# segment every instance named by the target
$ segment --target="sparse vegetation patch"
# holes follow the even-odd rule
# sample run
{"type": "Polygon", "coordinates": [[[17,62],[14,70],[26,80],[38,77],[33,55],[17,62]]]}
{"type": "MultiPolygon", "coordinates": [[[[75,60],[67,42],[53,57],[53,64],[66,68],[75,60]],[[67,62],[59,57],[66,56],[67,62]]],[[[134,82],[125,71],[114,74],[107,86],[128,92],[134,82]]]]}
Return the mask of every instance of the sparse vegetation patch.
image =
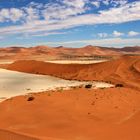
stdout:
{"type": "Polygon", "coordinates": [[[29,96],[31,97],[28,97],[27,101],[33,101],[35,98],[33,96],[29,96]]]}
{"type": "Polygon", "coordinates": [[[124,87],[124,85],[122,84],[116,84],[115,87],[124,87]]]}
{"type": "Polygon", "coordinates": [[[92,88],[92,84],[88,84],[84,86],[86,87],[84,88],[92,88]]]}

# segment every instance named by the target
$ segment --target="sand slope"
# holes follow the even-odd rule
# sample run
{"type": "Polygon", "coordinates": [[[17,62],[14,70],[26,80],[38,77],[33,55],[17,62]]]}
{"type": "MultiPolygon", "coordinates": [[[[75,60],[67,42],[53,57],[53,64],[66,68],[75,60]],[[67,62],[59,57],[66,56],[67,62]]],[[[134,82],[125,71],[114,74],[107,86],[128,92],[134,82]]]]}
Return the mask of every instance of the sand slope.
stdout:
{"type": "Polygon", "coordinates": [[[90,89],[79,88],[67,91],[57,91],[55,92],[51,91],[42,93],[34,94],[35,99],[29,103],[26,96],[21,96],[10,99],[0,103],[0,128],[23,133],[30,134],[45,140],[51,139],[52,140],[121,140],[139,140],[140,136],[139,132],[140,128],[140,70],[140,56],[126,56],[119,59],[108,62],[104,62],[99,64],[89,64],[85,65],[81,64],[73,64],[69,65],[59,64],[54,64],[37,61],[18,61],[12,64],[7,65],[7,69],[26,72],[28,73],[45,74],[53,75],[67,79],[92,80],[97,80],[110,81],[116,83],[123,83],[125,87],[119,88],[97,89],[96,90],[90,89]]]}
{"type": "Polygon", "coordinates": [[[65,91],[51,92],[51,91],[40,94],[34,94],[35,100],[28,102],[26,96],[21,96],[10,99],[1,103],[0,106],[0,128],[7,129],[14,131],[18,133],[20,132],[28,134],[48,140],[49,137],[52,140],[94,140],[123,140],[139,140],[140,138],[139,132],[140,126],[139,120],[140,118],[139,112],[140,104],[140,92],[131,89],[125,88],[112,88],[110,89],[100,89],[94,90],[80,89],[76,89],[65,91]]]}

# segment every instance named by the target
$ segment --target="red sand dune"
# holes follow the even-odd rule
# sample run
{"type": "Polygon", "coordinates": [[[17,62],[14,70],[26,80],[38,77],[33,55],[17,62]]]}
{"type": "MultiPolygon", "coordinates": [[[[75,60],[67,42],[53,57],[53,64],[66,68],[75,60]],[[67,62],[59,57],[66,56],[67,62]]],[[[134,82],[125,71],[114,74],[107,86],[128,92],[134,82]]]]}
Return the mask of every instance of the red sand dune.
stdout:
{"type": "MultiPolygon", "coordinates": [[[[23,133],[33,135],[36,137],[40,137],[40,139],[47,140],[94,140],[92,139],[99,140],[139,140],[140,138],[139,132],[140,128],[140,115],[139,111],[140,105],[140,92],[127,88],[113,88],[107,89],[89,90],[80,88],[82,89],[75,89],[67,91],[60,91],[52,92],[54,91],[45,92],[41,94],[34,94],[35,99],[29,102],[27,101],[28,97],[26,96],[21,96],[10,99],[1,103],[0,106],[0,128],[7,129],[19,133],[23,133]]],[[[18,140],[17,138],[13,140],[18,140]]]]}
{"type": "Polygon", "coordinates": [[[39,61],[18,61],[12,64],[7,65],[7,69],[25,72],[29,73],[46,74],[52,75],[68,79],[110,81],[116,83],[123,83],[125,87],[119,88],[98,89],[96,90],[90,89],[78,88],[67,91],[51,91],[42,93],[34,94],[35,99],[29,102],[27,101],[28,97],[26,96],[21,96],[12,98],[0,103],[0,128],[10,130],[18,133],[20,132],[38,137],[44,140],[113,140],[139,140],[140,138],[139,130],[140,130],[140,84],[140,56],[123,56],[121,58],[107,62],[96,64],[90,64],[86,65],[82,64],[57,64],[47,63],[39,61]]]}
{"type": "Polygon", "coordinates": [[[140,56],[124,56],[118,59],[106,62],[95,64],[70,64],[59,64],[47,63],[39,61],[33,61],[35,60],[29,61],[18,61],[14,63],[7,66],[7,69],[24,72],[31,73],[40,74],[44,74],[53,75],[59,77],[61,77],[67,79],[87,80],[97,80],[110,81],[116,83],[122,83],[131,87],[139,88],[140,87],[139,82],[140,84],[140,56]]]}

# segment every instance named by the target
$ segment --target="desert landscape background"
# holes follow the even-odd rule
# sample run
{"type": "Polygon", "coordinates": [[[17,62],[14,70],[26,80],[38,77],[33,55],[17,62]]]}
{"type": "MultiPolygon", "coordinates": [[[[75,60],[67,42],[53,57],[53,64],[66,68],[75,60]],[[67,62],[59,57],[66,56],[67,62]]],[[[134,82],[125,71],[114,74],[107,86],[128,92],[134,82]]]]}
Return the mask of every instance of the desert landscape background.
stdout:
{"type": "Polygon", "coordinates": [[[140,112],[140,46],[132,47],[127,47],[118,49],[116,48],[110,48],[98,47],[90,45],[82,48],[71,48],[59,47],[53,48],[45,46],[40,46],[29,48],[17,47],[1,48],[0,51],[1,58],[0,59],[1,84],[0,88],[3,93],[1,91],[0,116],[0,139],[7,140],[11,139],[18,140],[28,140],[32,139],[45,140],[102,140],[106,139],[111,140],[130,140],[134,139],[137,140],[140,138],[139,134],[140,124],[139,126],[140,112]],[[14,79],[16,83],[12,83],[14,79]],[[50,84],[53,87],[49,87],[50,84]]]}
{"type": "Polygon", "coordinates": [[[11,61],[14,60],[38,60],[42,61],[63,60],[69,60],[70,58],[71,62],[73,60],[75,61],[80,59],[81,60],[99,60],[108,59],[122,55],[127,54],[139,55],[140,51],[140,47],[138,46],[129,47],[119,48],[112,48],[96,46],[89,45],[84,47],[78,48],[68,48],[63,46],[55,47],[42,46],[30,47],[29,48],[25,47],[16,46],[4,48],[0,48],[0,56],[1,60],[11,61]]]}
{"type": "Polygon", "coordinates": [[[0,140],[140,140],[140,0],[0,0],[0,140]]]}

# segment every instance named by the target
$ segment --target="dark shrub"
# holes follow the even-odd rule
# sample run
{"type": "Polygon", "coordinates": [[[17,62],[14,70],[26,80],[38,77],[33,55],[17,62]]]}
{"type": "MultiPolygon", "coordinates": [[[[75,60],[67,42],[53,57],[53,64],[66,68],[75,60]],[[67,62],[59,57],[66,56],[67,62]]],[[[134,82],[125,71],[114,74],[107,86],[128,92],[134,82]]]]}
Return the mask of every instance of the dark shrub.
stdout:
{"type": "Polygon", "coordinates": [[[27,101],[33,101],[35,98],[33,96],[29,96],[31,97],[28,97],[27,101]]]}
{"type": "Polygon", "coordinates": [[[115,87],[124,87],[123,84],[116,84],[115,87]]]}
{"type": "Polygon", "coordinates": [[[92,84],[88,84],[84,86],[86,87],[84,88],[92,88],[92,84]]]}

